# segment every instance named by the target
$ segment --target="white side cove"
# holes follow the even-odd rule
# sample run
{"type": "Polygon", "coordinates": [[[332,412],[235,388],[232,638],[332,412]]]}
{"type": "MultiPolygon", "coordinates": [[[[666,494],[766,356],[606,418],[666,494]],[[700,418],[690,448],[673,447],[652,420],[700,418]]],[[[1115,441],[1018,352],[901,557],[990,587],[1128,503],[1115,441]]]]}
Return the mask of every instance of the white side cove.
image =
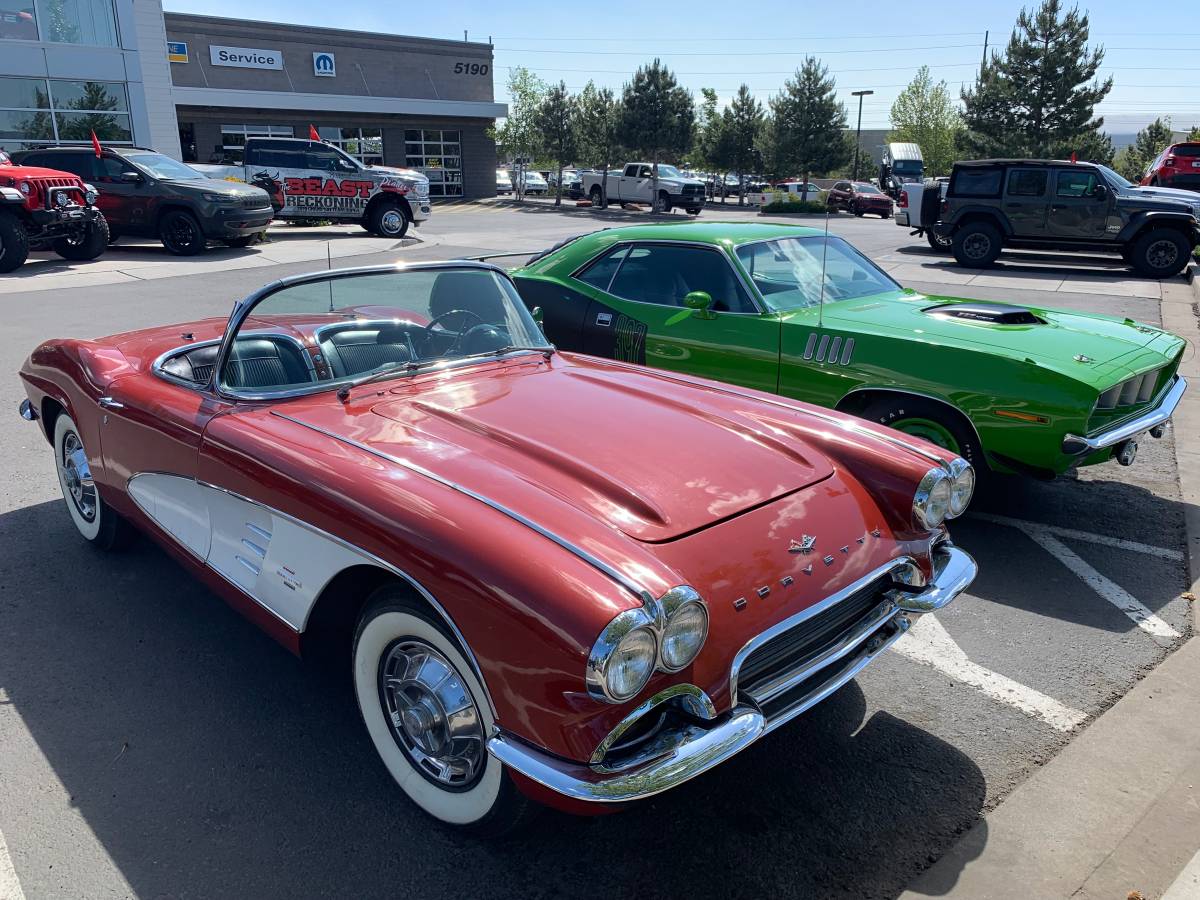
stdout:
{"type": "Polygon", "coordinates": [[[325,533],[250,500],[185,477],[154,473],[135,474],[127,488],[138,506],[179,543],[297,632],[301,631],[318,596],[333,576],[351,565],[378,564],[377,560],[325,533]]]}

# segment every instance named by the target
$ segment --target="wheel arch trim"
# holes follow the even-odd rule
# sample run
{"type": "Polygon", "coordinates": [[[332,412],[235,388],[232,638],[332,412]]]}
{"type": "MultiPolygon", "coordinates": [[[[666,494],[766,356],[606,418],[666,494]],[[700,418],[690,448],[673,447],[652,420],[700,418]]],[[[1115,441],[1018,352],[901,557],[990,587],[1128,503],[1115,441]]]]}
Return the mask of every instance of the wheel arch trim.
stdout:
{"type": "Polygon", "coordinates": [[[974,422],[967,413],[944,397],[900,387],[891,387],[863,385],[849,391],[839,399],[835,407],[839,411],[847,411],[845,405],[848,399],[862,394],[886,394],[918,398],[939,404],[950,410],[968,425],[981,451],[985,450],[984,445],[974,422]]]}

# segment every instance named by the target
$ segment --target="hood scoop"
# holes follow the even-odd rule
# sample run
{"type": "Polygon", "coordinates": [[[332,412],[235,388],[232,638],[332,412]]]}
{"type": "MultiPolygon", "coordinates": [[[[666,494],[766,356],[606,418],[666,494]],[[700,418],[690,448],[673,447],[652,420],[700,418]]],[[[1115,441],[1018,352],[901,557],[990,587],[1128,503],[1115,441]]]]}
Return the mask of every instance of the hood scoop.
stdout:
{"type": "Polygon", "coordinates": [[[1026,308],[1012,305],[993,303],[952,303],[932,306],[921,310],[926,314],[943,318],[998,325],[1038,325],[1046,323],[1026,308]]]}

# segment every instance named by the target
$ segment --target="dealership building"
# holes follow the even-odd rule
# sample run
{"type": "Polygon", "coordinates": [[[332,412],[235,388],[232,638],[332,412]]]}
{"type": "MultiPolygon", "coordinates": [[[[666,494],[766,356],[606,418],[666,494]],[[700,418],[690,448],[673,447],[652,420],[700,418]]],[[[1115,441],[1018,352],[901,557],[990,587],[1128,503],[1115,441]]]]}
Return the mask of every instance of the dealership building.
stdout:
{"type": "Polygon", "coordinates": [[[429,175],[432,197],[487,197],[495,193],[496,148],[487,131],[507,109],[494,101],[491,44],[397,36],[163,12],[159,0],[0,0],[0,148],[11,150],[42,143],[85,143],[94,129],[104,144],[149,146],[186,161],[237,160],[247,136],[307,136],[312,125],[324,139],[365,162],[415,168],[429,175]]]}

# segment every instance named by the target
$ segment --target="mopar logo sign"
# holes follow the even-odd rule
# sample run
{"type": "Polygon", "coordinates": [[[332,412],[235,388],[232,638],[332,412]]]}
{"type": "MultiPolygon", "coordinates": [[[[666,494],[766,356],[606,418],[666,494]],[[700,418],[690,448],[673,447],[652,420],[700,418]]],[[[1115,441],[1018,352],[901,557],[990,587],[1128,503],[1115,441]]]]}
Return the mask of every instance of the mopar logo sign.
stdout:
{"type": "Polygon", "coordinates": [[[335,57],[333,53],[323,52],[313,52],[313,68],[315,76],[330,77],[334,77],[336,73],[335,57]]]}

